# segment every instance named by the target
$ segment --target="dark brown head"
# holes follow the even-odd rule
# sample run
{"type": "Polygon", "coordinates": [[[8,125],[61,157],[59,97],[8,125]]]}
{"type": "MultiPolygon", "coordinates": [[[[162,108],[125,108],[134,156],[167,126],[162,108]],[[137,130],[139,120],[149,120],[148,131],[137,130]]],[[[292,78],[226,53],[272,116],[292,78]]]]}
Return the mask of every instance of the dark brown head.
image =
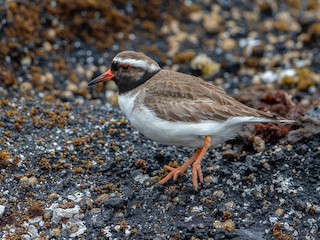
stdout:
{"type": "Polygon", "coordinates": [[[157,62],[145,55],[144,54],[132,51],[123,51],[115,56],[111,64],[111,69],[89,82],[88,87],[102,81],[113,80],[117,84],[120,94],[129,91],[150,79],[153,75],[160,71],[161,69],[157,62]]]}

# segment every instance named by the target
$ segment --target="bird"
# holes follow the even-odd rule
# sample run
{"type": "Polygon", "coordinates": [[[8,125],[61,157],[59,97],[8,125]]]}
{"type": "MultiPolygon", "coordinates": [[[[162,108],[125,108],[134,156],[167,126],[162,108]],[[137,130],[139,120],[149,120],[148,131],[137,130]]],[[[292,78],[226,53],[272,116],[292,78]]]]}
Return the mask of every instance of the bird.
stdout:
{"type": "Polygon", "coordinates": [[[171,180],[177,180],[179,176],[184,174],[188,167],[192,165],[192,182],[194,190],[198,191],[198,180],[203,183],[203,175],[201,167],[201,162],[208,149],[216,146],[236,137],[244,124],[276,122],[277,123],[290,123],[294,121],[280,118],[274,114],[254,109],[243,104],[228,95],[223,89],[208,82],[198,77],[170,70],[162,69],[156,61],[142,53],[134,51],[122,51],[113,58],[110,69],[89,82],[88,86],[107,81],[113,80],[118,87],[118,104],[121,111],[135,128],[146,137],[164,145],[170,145],[191,147],[196,149],[193,155],[183,164],[176,168],[166,165],[162,168],[169,172],[159,183],[164,184],[171,180]]]}

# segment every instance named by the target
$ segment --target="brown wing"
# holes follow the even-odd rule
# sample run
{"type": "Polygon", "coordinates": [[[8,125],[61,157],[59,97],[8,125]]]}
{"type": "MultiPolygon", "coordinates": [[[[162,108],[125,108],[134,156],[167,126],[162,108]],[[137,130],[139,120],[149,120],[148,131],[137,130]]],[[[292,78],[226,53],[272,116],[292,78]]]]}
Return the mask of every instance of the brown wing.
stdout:
{"type": "Polygon", "coordinates": [[[208,120],[223,121],[231,117],[238,116],[251,116],[273,118],[273,115],[250,108],[230,97],[222,89],[207,82],[199,78],[193,76],[166,70],[161,70],[157,75],[145,83],[146,94],[144,96],[144,104],[151,109],[153,109],[157,116],[168,121],[184,121],[197,123],[203,120],[208,120]]]}

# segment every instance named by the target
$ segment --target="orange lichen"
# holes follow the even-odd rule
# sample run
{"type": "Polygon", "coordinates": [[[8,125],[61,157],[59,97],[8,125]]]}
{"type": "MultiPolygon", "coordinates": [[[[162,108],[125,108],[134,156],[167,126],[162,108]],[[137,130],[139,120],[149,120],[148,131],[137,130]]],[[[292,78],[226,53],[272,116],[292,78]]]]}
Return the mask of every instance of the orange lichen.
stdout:
{"type": "Polygon", "coordinates": [[[0,153],[0,166],[7,166],[9,163],[9,152],[7,151],[3,151],[1,152],[0,153]]]}
{"type": "Polygon", "coordinates": [[[13,86],[17,85],[17,81],[15,75],[11,72],[9,71],[5,68],[1,66],[0,67],[0,82],[4,83],[5,86],[13,86]]]}
{"type": "Polygon", "coordinates": [[[135,164],[135,165],[138,169],[142,169],[145,170],[146,168],[146,161],[142,159],[138,159],[135,164]]]}
{"type": "Polygon", "coordinates": [[[274,225],[274,227],[272,231],[273,238],[271,239],[284,240],[293,240],[296,239],[292,236],[288,234],[285,234],[281,228],[281,226],[280,222],[276,222],[274,225]]]}

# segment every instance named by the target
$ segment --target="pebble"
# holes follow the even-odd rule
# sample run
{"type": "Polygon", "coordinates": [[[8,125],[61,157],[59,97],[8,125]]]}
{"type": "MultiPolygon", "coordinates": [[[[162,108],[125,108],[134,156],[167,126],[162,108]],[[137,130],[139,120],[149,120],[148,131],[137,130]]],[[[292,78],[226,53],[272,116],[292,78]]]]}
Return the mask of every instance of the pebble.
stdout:
{"type": "Polygon", "coordinates": [[[238,153],[231,149],[228,149],[222,152],[222,157],[226,159],[239,159],[240,157],[239,153],[238,153]]]}
{"type": "Polygon", "coordinates": [[[307,114],[312,118],[319,120],[320,120],[320,105],[316,106],[313,108],[309,110],[308,110],[307,114]]]}
{"type": "Polygon", "coordinates": [[[216,33],[220,28],[223,21],[222,15],[221,17],[219,13],[220,12],[220,8],[218,5],[214,5],[211,10],[211,12],[207,15],[203,16],[203,26],[206,32],[209,33],[216,33]]]}
{"type": "Polygon", "coordinates": [[[228,231],[229,232],[234,231],[236,229],[235,224],[233,221],[234,220],[229,219],[227,220],[223,223],[223,226],[224,230],[228,231]]]}
{"type": "Polygon", "coordinates": [[[52,44],[49,42],[47,41],[43,43],[43,47],[45,51],[49,52],[52,51],[53,47],[52,49],[52,44]]]}
{"type": "Polygon", "coordinates": [[[32,62],[32,61],[31,57],[27,56],[21,59],[21,64],[23,65],[30,66],[32,62]]]}
{"type": "Polygon", "coordinates": [[[220,46],[222,50],[228,52],[234,50],[237,45],[237,43],[234,39],[230,38],[226,38],[228,39],[223,39],[221,42],[220,46]]]}
{"type": "Polygon", "coordinates": [[[223,227],[223,223],[220,221],[216,221],[213,223],[213,227],[217,229],[222,229],[223,227]]]}
{"type": "Polygon", "coordinates": [[[279,216],[283,215],[284,211],[285,210],[281,208],[277,208],[275,212],[276,215],[279,216]]]}
{"type": "Polygon", "coordinates": [[[74,96],[73,92],[71,91],[66,90],[68,91],[63,91],[61,94],[62,99],[72,99],[74,96]]]}
{"type": "Polygon", "coordinates": [[[255,136],[253,142],[253,146],[254,150],[258,151],[256,152],[261,152],[265,150],[265,141],[261,138],[257,136],[255,136]]]}
{"type": "Polygon", "coordinates": [[[52,192],[54,193],[49,194],[48,198],[51,199],[57,198],[59,196],[56,192],[52,192]]]}
{"type": "Polygon", "coordinates": [[[0,205],[0,220],[1,218],[4,214],[5,210],[5,206],[4,205],[0,205]]]}
{"type": "Polygon", "coordinates": [[[33,186],[37,184],[38,182],[37,178],[33,176],[28,179],[29,184],[33,186]]]}
{"type": "Polygon", "coordinates": [[[57,33],[55,29],[51,28],[49,29],[45,32],[45,34],[46,38],[50,41],[54,41],[56,38],[56,33],[57,33]]]}
{"type": "Polygon", "coordinates": [[[195,206],[191,208],[191,212],[193,212],[198,213],[203,211],[203,206],[195,206]]]}
{"type": "Polygon", "coordinates": [[[231,210],[234,206],[235,205],[233,201],[230,201],[224,204],[227,209],[230,210],[231,210]]]}
{"type": "Polygon", "coordinates": [[[214,182],[214,178],[211,176],[207,176],[204,178],[204,182],[207,186],[208,185],[214,182]]]}
{"type": "Polygon", "coordinates": [[[67,91],[76,92],[78,90],[78,86],[76,84],[70,83],[67,85],[67,91]]]}
{"type": "Polygon", "coordinates": [[[28,177],[26,176],[22,176],[20,179],[20,183],[24,185],[28,185],[28,177]]]}
{"type": "Polygon", "coordinates": [[[224,196],[224,192],[221,190],[216,190],[215,192],[214,190],[213,196],[219,198],[223,197],[224,196]]]}
{"type": "Polygon", "coordinates": [[[57,228],[55,228],[51,230],[51,234],[57,237],[59,237],[61,234],[61,230],[58,226],[57,228]]]}
{"type": "Polygon", "coordinates": [[[44,82],[41,82],[45,84],[52,85],[54,82],[54,77],[52,73],[50,72],[48,72],[44,74],[43,78],[40,79],[44,82]]]}
{"type": "Polygon", "coordinates": [[[112,197],[110,194],[107,194],[105,193],[100,195],[96,198],[95,202],[98,204],[104,203],[104,202],[112,197]]]}
{"type": "Polygon", "coordinates": [[[26,82],[21,83],[19,87],[20,91],[24,94],[26,94],[30,93],[33,89],[33,87],[31,83],[26,81],[26,82]]]}

